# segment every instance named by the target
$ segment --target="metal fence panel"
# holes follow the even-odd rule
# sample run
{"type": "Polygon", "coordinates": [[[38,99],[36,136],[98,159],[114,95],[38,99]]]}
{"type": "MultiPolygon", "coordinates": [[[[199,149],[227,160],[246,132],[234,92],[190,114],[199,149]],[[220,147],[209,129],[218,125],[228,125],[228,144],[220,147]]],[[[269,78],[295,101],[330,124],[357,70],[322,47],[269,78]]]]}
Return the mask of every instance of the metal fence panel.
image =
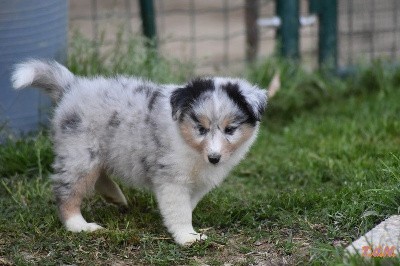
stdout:
{"type": "MultiPolygon", "coordinates": [[[[157,32],[160,52],[183,61],[190,61],[195,63],[197,67],[197,73],[234,72],[244,66],[246,61],[246,38],[245,7],[247,0],[216,0],[212,1],[194,0],[154,0],[156,15],[157,32]]],[[[400,2],[396,0],[334,0],[338,2],[337,35],[338,44],[337,63],[341,69],[350,66],[361,60],[368,62],[375,58],[382,57],[392,61],[399,58],[400,26],[400,2]]],[[[85,36],[96,41],[104,37],[104,46],[112,45],[115,40],[116,32],[123,28],[125,32],[134,36],[141,33],[141,24],[138,0],[70,0],[70,16],[71,32],[75,29],[79,29],[85,36]]],[[[313,69],[318,65],[318,33],[319,21],[309,26],[300,26],[299,32],[299,46],[300,59],[304,66],[313,69]]],[[[276,29],[271,27],[259,29],[259,38],[257,58],[269,56],[275,52],[276,46],[276,29]]],[[[259,0],[259,17],[275,17],[276,0],[259,0]]],[[[300,16],[306,16],[310,14],[308,0],[299,0],[300,6],[300,16]]]]}
{"type": "Polygon", "coordinates": [[[373,59],[380,58],[393,62],[399,59],[400,51],[400,2],[397,0],[339,0],[338,36],[339,40],[339,67],[344,68],[351,66],[360,62],[365,63],[371,62],[373,59]]]}

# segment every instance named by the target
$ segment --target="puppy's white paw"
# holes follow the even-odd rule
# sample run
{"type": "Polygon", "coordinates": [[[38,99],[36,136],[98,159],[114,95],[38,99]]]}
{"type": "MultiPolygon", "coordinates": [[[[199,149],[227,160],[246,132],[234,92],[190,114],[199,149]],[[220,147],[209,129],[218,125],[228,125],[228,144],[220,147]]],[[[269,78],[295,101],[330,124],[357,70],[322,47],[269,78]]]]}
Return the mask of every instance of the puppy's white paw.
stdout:
{"type": "Polygon", "coordinates": [[[91,232],[104,228],[95,223],[87,223],[84,218],[80,215],[75,215],[77,216],[74,216],[65,221],[65,225],[67,230],[73,232],[80,232],[84,231],[87,232],[91,232]]]}
{"type": "Polygon", "coordinates": [[[182,232],[178,234],[176,234],[175,239],[176,242],[180,245],[185,246],[189,246],[195,242],[200,241],[206,240],[207,238],[208,237],[204,234],[195,232],[196,231],[191,231],[193,232],[182,232]]]}
{"type": "Polygon", "coordinates": [[[103,227],[95,223],[87,223],[86,228],[87,229],[83,231],[85,231],[92,232],[97,230],[104,229],[103,227]]]}

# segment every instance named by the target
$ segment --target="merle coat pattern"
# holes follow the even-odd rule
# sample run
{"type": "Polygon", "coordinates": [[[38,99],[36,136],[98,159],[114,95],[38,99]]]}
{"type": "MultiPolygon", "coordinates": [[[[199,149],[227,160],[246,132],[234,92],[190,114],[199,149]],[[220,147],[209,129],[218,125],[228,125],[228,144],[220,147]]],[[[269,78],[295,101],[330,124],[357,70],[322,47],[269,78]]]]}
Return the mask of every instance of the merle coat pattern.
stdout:
{"type": "Polygon", "coordinates": [[[266,93],[244,80],[235,78],[209,77],[195,79],[184,85],[162,85],[138,78],[120,76],[113,78],[95,77],[91,78],[75,76],[66,68],[54,61],[29,60],[16,66],[12,79],[14,87],[18,89],[30,86],[41,88],[50,95],[56,104],[52,121],[54,149],[56,157],[53,165],[54,173],[51,178],[61,220],[68,230],[75,232],[96,230],[103,228],[95,223],[89,223],[82,217],[81,210],[82,199],[96,189],[106,200],[119,205],[127,205],[127,201],[120,188],[109,176],[115,176],[128,185],[148,188],[155,193],[163,220],[165,225],[177,243],[184,245],[207,238],[195,231],[192,225],[192,212],[201,198],[213,188],[219,185],[230,171],[244,156],[256,137],[260,120],[266,104],[266,93]]]}

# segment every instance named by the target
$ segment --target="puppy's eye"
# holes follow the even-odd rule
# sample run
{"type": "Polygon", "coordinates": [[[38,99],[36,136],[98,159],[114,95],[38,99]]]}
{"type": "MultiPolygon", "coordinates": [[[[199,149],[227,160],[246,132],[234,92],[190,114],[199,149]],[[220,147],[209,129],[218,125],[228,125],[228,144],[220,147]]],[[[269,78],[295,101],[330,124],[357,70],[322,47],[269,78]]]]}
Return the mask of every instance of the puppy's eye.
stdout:
{"type": "Polygon", "coordinates": [[[229,126],[225,128],[224,133],[228,135],[233,135],[237,128],[238,127],[231,126],[229,126]]]}
{"type": "Polygon", "coordinates": [[[200,135],[204,135],[208,133],[209,130],[204,127],[200,125],[196,127],[198,128],[197,129],[200,135]]]}

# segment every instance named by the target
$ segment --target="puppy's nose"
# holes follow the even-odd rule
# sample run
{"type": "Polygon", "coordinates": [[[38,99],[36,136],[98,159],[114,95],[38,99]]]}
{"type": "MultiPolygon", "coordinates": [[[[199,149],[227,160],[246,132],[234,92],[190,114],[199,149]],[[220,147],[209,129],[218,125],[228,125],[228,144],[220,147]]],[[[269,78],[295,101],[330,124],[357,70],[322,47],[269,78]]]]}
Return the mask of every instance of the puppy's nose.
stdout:
{"type": "Polygon", "coordinates": [[[215,164],[216,164],[220,161],[221,155],[219,154],[210,154],[209,156],[208,154],[208,159],[210,163],[215,164]]]}

